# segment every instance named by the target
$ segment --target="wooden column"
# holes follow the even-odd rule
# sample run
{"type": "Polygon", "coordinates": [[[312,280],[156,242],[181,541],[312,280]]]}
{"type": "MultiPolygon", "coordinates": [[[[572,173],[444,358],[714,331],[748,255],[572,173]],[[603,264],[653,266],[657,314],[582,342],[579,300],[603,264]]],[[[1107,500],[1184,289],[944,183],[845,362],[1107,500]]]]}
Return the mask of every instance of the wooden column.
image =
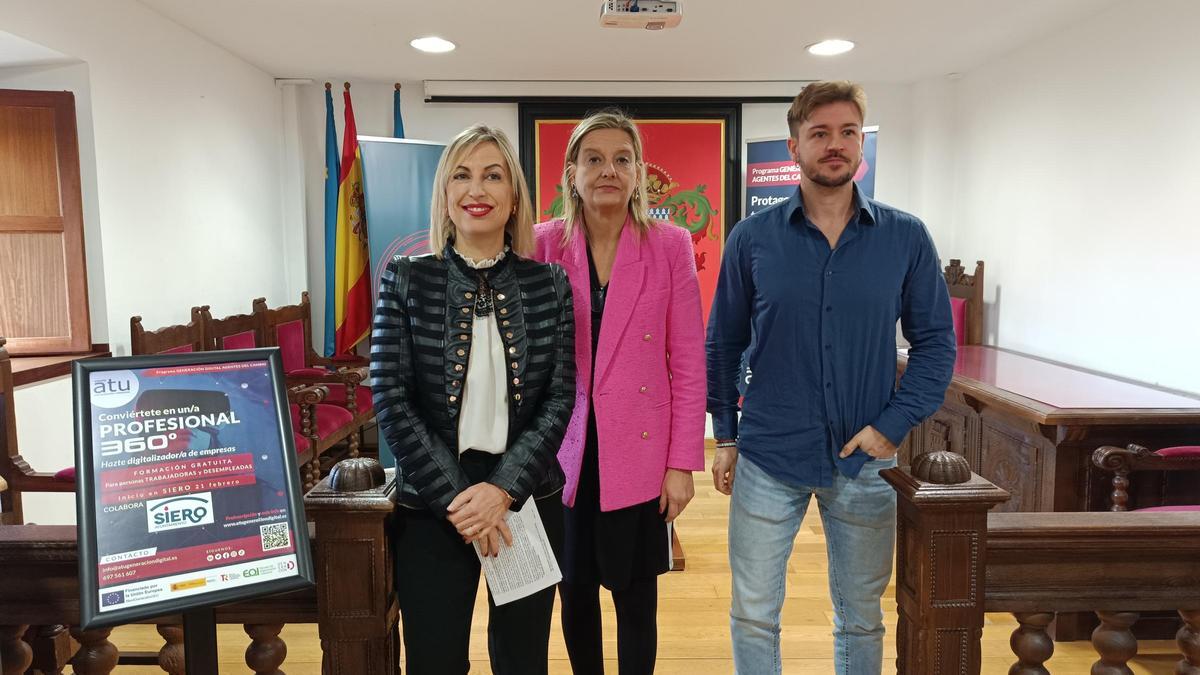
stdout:
{"type": "Polygon", "coordinates": [[[164,644],[160,649],[157,656],[157,663],[161,670],[171,675],[185,675],[184,633],[182,624],[168,623],[161,623],[156,625],[156,630],[164,640],[164,644]]]}
{"type": "Polygon", "coordinates": [[[1185,610],[1181,609],[1178,613],[1183,620],[1183,625],[1177,633],[1177,642],[1183,657],[1176,665],[1176,675],[1200,675],[1200,610],[1185,610]]]}
{"type": "Polygon", "coordinates": [[[331,675],[387,674],[398,673],[399,645],[394,636],[398,618],[398,604],[393,591],[393,563],[388,535],[394,508],[394,485],[376,460],[369,458],[352,458],[341,462],[304,497],[307,516],[316,524],[315,551],[319,634],[324,654],[323,674],[331,675]]]}
{"type": "Polygon", "coordinates": [[[898,493],[896,591],[899,615],[897,634],[897,671],[902,675],[957,675],[981,671],[980,641],[984,617],[984,581],[988,509],[1008,499],[1008,493],[971,472],[965,457],[949,452],[937,451],[918,456],[913,467],[899,467],[880,472],[898,493]]]}
{"type": "Polygon", "coordinates": [[[29,625],[15,624],[0,625],[0,672],[4,675],[20,675],[31,665],[33,656],[31,647],[22,639],[29,625]]]}

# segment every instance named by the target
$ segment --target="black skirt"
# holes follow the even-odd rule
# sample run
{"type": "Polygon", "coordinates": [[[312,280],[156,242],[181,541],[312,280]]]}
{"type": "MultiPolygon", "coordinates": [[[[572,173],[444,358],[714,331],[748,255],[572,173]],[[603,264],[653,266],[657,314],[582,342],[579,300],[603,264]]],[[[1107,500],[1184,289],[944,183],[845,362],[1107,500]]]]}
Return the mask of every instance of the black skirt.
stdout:
{"type": "Polygon", "coordinates": [[[574,506],[565,508],[564,517],[565,540],[562,570],[565,582],[584,585],[602,585],[609,590],[618,591],[627,589],[632,582],[649,579],[669,570],[669,543],[667,525],[659,509],[659,498],[617,510],[600,512],[598,448],[594,411],[589,411],[589,423],[582,468],[574,506]]]}

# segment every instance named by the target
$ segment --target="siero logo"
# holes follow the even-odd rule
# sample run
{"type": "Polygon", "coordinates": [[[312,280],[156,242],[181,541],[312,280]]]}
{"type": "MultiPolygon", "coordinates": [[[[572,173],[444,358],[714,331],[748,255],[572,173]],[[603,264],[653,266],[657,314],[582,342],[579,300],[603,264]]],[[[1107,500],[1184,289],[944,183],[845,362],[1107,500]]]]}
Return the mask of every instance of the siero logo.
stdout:
{"type": "Polygon", "coordinates": [[[152,533],[214,523],[211,492],[206,492],[155,500],[146,501],[148,531],[152,533]]]}
{"type": "Polygon", "coordinates": [[[93,405],[103,408],[117,408],[125,405],[132,401],[137,395],[139,390],[139,380],[136,374],[128,370],[93,372],[90,376],[91,401],[93,405]]]}

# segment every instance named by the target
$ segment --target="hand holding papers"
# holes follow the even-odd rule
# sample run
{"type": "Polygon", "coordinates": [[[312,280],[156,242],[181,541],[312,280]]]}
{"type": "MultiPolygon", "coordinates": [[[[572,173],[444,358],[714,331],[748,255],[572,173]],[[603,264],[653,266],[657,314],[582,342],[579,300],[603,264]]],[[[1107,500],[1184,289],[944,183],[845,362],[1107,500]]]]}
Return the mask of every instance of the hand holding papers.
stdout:
{"type": "Polygon", "coordinates": [[[561,581],[562,575],[534,501],[531,497],[519,511],[510,511],[506,516],[506,522],[512,534],[513,541],[511,546],[501,544],[499,555],[495,557],[487,557],[480,554],[478,542],[474,545],[495,604],[502,605],[533,594],[561,581]]]}

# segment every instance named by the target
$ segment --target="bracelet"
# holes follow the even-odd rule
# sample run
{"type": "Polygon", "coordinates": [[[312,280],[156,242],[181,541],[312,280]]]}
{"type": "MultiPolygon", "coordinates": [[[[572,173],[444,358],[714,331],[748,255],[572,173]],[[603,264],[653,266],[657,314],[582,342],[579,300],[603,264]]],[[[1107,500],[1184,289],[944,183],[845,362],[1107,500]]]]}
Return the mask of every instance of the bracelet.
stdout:
{"type": "Polygon", "coordinates": [[[724,448],[737,447],[737,440],[720,440],[715,442],[715,447],[720,448],[724,448]]]}

